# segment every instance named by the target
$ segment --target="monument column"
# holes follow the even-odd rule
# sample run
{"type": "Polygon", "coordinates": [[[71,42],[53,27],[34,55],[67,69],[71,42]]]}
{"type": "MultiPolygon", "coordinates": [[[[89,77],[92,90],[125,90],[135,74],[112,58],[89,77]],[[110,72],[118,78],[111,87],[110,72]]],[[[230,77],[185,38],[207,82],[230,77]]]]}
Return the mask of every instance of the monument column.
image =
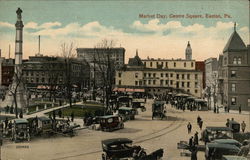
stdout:
{"type": "Polygon", "coordinates": [[[24,26],[22,21],[22,17],[21,15],[22,11],[19,7],[16,12],[17,14],[17,20],[15,25],[16,29],[16,33],[15,48],[15,64],[16,66],[15,71],[17,74],[17,69],[18,69],[20,73],[21,71],[20,65],[22,64],[22,56],[23,52],[22,54],[23,47],[22,49],[23,43],[23,28],[24,26]]]}

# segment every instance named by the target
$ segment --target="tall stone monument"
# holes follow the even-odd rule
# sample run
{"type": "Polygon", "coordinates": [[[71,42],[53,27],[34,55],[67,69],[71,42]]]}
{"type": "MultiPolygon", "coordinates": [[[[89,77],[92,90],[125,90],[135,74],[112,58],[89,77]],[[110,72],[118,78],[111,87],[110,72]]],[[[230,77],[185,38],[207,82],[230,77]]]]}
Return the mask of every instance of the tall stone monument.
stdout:
{"type": "Polygon", "coordinates": [[[1,105],[1,107],[12,106],[13,106],[15,109],[16,105],[19,110],[22,109],[22,110],[26,107],[27,103],[26,93],[23,82],[22,75],[22,67],[23,45],[23,30],[24,24],[23,26],[22,18],[21,13],[22,15],[22,11],[19,7],[16,12],[17,14],[17,20],[15,25],[16,29],[15,51],[15,71],[12,84],[9,86],[9,90],[6,95],[5,98],[5,99],[1,105]]]}

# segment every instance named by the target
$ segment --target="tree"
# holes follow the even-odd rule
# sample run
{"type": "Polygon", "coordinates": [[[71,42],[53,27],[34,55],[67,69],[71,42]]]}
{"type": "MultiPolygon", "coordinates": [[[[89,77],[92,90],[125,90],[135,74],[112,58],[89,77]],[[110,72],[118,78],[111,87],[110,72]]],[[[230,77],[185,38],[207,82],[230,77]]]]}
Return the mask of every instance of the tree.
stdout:
{"type": "Polygon", "coordinates": [[[65,80],[66,94],[67,98],[69,101],[70,107],[72,107],[72,80],[71,67],[73,58],[77,57],[76,56],[75,49],[73,42],[69,43],[71,44],[62,43],[61,46],[61,56],[64,60],[64,66],[65,80]]]}
{"type": "MultiPolygon", "coordinates": [[[[102,81],[103,97],[103,98],[105,101],[106,108],[106,112],[108,111],[112,111],[112,107],[111,109],[110,106],[109,102],[112,91],[112,89],[114,82],[113,78],[114,80],[115,71],[114,62],[111,57],[112,52],[112,48],[115,46],[115,42],[112,40],[103,39],[102,41],[95,46],[94,61],[94,71],[95,73],[96,72],[96,68],[95,68],[97,65],[98,71],[99,71],[101,75],[100,77],[102,81]]],[[[94,86],[95,84],[95,77],[94,79],[94,86]]],[[[96,74],[94,73],[94,78],[96,74]]]]}
{"type": "Polygon", "coordinates": [[[23,77],[21,65],[15,65],[15,70],[13,80],[13,82],[11,86],[10,92],[12,95],[14,100],[15,108],[15,115],[17,119],[18,117],[18,110],[17,95],[20,94],[24,94],[19,92],[21,92],[20,87],[22,84],[22,75],[23,77]]]}
{"type": "Polygon", "coordinates": [[[211,103],[213,99],[213,105],[215,108],[217,101],[217,93],[218,81],[217,77],[218,79],[217,75],[218,76],[217,72],[213,72],[211,77],[207,79],[208,84],[207,82],[206,92],[205,93],[208,100],[208,104],[210,108],[211,107],[211,103]]]}

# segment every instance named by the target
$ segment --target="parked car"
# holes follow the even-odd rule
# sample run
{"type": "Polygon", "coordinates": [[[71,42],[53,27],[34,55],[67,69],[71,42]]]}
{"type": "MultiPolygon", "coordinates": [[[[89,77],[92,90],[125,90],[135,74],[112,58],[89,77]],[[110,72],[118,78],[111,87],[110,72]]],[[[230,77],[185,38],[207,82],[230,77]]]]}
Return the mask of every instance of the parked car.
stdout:
{"type": "Polygon", "coordinates": [[[210,142],[216,139],[232,139],[233,137],[232,129],[227,127],[217,127],[210,126],[206,127],[206,129],[202,131],[201,136],[201,140],[205,142],[210,142]]]}
{"type": "Polygon", "coordinates": [[[207,143],[205,149],[205,156],[206,160],[221,160],[222,158],[222,156],[227,155],[237,155],[240,150],[240,148],[234,145],[227,144],[213,143],[207,143]]]}
{"type": "Polygon", "coordinates": [[[165,116],[166,118],[166,109],[164,105],[165,105],[165,102],[163,101],[155,101],[152,105],[152,119],[154,119],[156,117],[163,119],[165,116]]]}
{"type": "Polygon", "coordinates": [[[123,118],[118,115],[107,115],[105,116],[99,116],[100,128],[103,131],[112,131],[118,129],[122,129],[124,128],[124,124],[122,119],[123,118]]]}
{"type": "Polygon", "coordinates": [[[12,123],[12,140],[16,142],[19,140],[25,140],[30,141],[29,127],[27,119],[14,119],[12,123]]]}
{"type": "Polygon", "coordinates": [[[239,141],[232,139],[215,139],[217,140],[213,140],[212,143],[227,144],[234,145],[240,148],[242,145],[239,141]]]}
{"type": "Polygon", "coordinates": [[[135,118],[135,116],[137,112],[137,110],[133,108],[125,107],[120,107],[118,110],[118,114],[121,116],[124,121],[129,120],[134,120],[135,118]]]}

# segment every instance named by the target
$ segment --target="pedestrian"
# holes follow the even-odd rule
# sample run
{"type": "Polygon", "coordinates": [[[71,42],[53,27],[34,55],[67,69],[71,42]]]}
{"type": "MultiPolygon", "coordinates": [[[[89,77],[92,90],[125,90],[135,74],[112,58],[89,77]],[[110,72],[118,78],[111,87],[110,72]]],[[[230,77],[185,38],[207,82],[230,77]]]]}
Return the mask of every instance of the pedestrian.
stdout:
{"type": "Polygon", "coordinates": [[[228,105],[227,110],[228,108],[228,114],[230,111],[230,107],[228,105]]]}
{"type": "Polygon", "coordinates": [[[7,129],[8,125],[8,117],[6,117],[5,122],[5,131],[7,129]]]}
{"type": "Polygon", "coordinates": [[[197,160],[197,151],[198,151],[196,146],[192,146],[190,149],[191,153],[191,160],[197,160]]]}
{"type": "Polygon", "coordinates": [[[187,127],[188,131],[188,134],[191,133],[192,127],[191,123],[189,121],[187,127]]]}
{"type": "Polygon", "coordinates": [[[19,114],[19,118],[23,118],[23,116],[22,109],[19,114]]]}
{"type": "Polygon", "coordinates": [[[193,136],[191,136],[191,138],[189,140],[189,147],[191,148],[193,145],[193,136]]]}
{"type": "Polygon", "coordinates": [[[56,114],[54,109],[52,114],[53,116],[53,120],[57,119],[56,118],[56,114]]]}
{"type": "Polygon", "coordinates": [[[201,118],[198,114],[197,121],[198,126],[201,120],[201,118]]]}
{"type": "Polygon", "coordinates": [[[217,108],[217,113],[219,113],[219,107],[217,105],[216,110],[217,108]]]}
{"type": "Polygon", "coordinates": [[[58,114],[59,118],[63,117],[62,116],[62,112],[61,109],[59,109],[58,114]]]}
{"type": "Polygon", "coordinates": [[[214,113],[216,113],[216,106],[214,106],[214,113]]]}
{"type": "Polygon", "coordinates": [[[246,123],[244,121],[241,123],[241,127],[243,134],[244,132],[246,127],[246,123]]]}
{"type": "Polygon", "coordinates": [[[203,122],[203,120],[200,120],[199,126],[200,130],[202,130],[203,122]]]}
{"type": "Polygon", "coordinates": [[[227,119],[226,126],[227,127],[229,127],[229,121],[231,120],[227,119]]]}
{"type": "Polygon", "coordinates": [[[74,112],[72,112],[71,115],[71,120],[73,123],[74,119],[74,112]]]}
{"type": "Polygon", "coordinates": [[[241,104],[239,107],[239,114],[241,114],[241,104]]]}
{"type": "Polygon", "coordinates": [[[198,145],[198,140],[199,142],[198,136],[198,132],[196,132],[194,136],[194,145],[198,145]]]}

